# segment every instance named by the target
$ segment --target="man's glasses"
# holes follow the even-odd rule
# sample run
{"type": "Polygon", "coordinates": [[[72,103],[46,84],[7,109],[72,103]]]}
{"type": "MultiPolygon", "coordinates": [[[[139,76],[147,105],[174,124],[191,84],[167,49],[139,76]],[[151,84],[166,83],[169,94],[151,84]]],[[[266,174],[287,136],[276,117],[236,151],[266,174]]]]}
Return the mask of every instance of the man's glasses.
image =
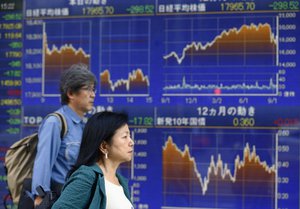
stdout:
{"type": "Polygon", "coordinates": [[[89,86],[84,86],[86,87],[81,87],[81,90],[84,90],[90,92],[88,93],[92,93],[96,94],[97,90],[96,91],[95,87],[89,86]]]}

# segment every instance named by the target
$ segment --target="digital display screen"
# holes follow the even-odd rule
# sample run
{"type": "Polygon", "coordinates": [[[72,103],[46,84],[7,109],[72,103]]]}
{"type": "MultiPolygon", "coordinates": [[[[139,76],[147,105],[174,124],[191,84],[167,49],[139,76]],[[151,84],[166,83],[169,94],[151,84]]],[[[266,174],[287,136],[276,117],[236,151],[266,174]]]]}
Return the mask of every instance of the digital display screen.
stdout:
{"type": "MultiPolygon", "coordinates": [[[[1,26],[12,21],[22,25],[20,31],[9,31],[16,37],[20,32],[21,38],[11,39],[1,31],[1,42],[7,49],[1,49],[2,70],[1,75],[1,90],[10,98],[22,100],[13,107],[1,103],[1,108],[16,114],[12,119],[20,121],[13,124],[5,122],[0,134],[3,139],[1,156],[5,156],[5,151],[14,141],[35,131],[44,116],[60,107],[59,80],[61,72],[79,62],[87,64],[98,79],[95,107],[87,116],[102,110],[125,111],[129,114],[131,134],[135,142],[134,158],[131,162],[121,166],[120,170],[129,180],[134,207],[138,209],[208,208],[253,209],[288,209],[299,208],[300,172],[300,134],[299,130],[300,110],[300,71],[298,59],[300,27],[299,1],[243,0],[134,0],[128,1],[106,0],[38,0],[24,0],[18,12],[2,11],[1,26]],[[23,84],[9,86],[15,94],[10,95],[5,84],[10,75],[23,84]],[[3,17],[11,13],[20,14],[22,19],[7,20],[3,17]],[[12,71],[8,69],[7,63],[11,63],[12,71]],[[19,50],[22,56],[14,57],[19,50]],[[14,49],[13,44],[21,47],[14,49]]],[[[3,189],[0,194],[6,195],[8,189],[3,189]]]]}

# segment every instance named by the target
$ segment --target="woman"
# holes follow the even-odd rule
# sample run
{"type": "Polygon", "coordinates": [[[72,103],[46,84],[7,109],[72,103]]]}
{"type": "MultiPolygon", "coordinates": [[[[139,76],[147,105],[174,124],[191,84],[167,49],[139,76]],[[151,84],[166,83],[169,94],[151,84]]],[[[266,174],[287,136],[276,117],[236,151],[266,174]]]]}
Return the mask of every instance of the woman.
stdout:
{"type": "Polygon", "coordinates": [[[52,208],[57,209],[65,208],[67,209],[74,208],[82,209],[86,208],[97,209],[132,209],[133,207],[130,198],[128,183],[117,171],[120,164],[132,160],[133,148],[134,143],[130,136],[128,124],[128,119],[127,114],[110,112],[97,113],[90,117],[84,129],[80,152],[76,163],[74,167],[70,172],[68,180],[65,184],[61,195],[52,208]]]}

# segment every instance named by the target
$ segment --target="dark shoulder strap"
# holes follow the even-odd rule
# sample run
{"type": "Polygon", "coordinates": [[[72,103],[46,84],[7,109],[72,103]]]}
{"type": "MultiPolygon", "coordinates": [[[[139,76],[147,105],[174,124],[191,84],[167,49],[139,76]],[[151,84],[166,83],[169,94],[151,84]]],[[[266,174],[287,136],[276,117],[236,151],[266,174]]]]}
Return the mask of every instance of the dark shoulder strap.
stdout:
{"type": "Polygon", "coordinates": [[[89,208],[91,203],[94,196],[94,192],[95,193],[98,180],[98,176],[99,176],[95,171],[95,178],[94,182],[92,186],[91,193],[88,204],[86,205],[85,209],[88,209],[89,208]]]}
{"type": "Polygon", "coordinates": [[[67,123],[65,117],[63,116],[64,115],[58,112],[54,112],[54,113],[49,114],[52,115],[53,115],[59,118],[61,122],[62,126],[61,133],[61,138],[63,141],[63,139],[67,132],[67,123]]]}

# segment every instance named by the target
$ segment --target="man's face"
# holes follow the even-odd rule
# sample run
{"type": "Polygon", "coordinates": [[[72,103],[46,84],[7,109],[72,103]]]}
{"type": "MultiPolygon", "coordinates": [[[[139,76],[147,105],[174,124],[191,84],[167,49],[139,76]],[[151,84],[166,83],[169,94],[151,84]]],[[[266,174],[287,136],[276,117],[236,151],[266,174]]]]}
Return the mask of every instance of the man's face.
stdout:
{"type": "Polygon", "coordinates": [[[69,104],[73,110],[79,114],[81,116],[82,116],[87,112],[91,110],[92,110],[94,104],[95,94],[96,93],[94,87],[95,89],[94,85],[90,85],[88,86],[84,86],[80,88],[78,92],[70,94],[72,95],[68,97],[71,99],[69,104]]]}

